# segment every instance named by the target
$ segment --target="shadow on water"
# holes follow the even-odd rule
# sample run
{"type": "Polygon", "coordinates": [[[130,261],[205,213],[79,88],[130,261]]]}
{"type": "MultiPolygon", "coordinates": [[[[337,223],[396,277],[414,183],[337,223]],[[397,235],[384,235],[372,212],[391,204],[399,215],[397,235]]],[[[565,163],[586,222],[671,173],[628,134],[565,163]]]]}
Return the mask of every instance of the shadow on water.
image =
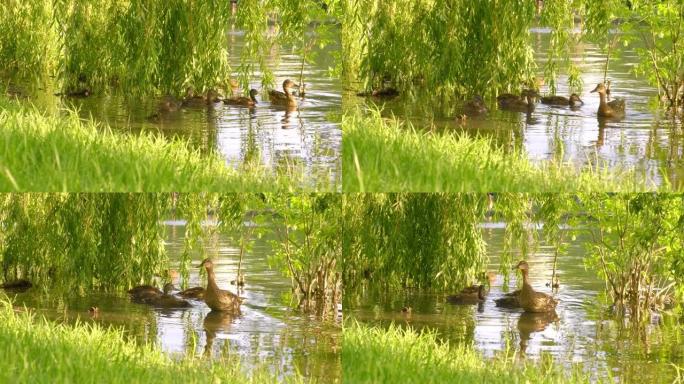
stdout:
{"type": "MultiPolygon", "coordinates": [[[[196,266],[207,255],[214,259],[217,281],[221,289],[227,289],[245,298],[240,316],[211,311],[202,301],[190,300],[191,306],[187,308],[161,308],[135,303],[124,293],[112,294],[96,293],[81,297],[76,293],[57,294],[33,288],[21,293],[9,293],[15,300],[15,308],[22,311],[24,306],[38,314],[54,320],[70,323],[76,321],[90,321],[122,328],[125,334],[142,344],[153,343],[175,360],[190,355],[218,360],[238,356],[246,370],[264,366],[281,377],[298,373],[321,382],[341,382],[340,350],[342,340],[340,316],[330,320],[321,320],[295,309],[296,301],[292,298],[290,280],[269,267],[267,259],[271,252],[268,235],[256,242],[253,249],[245,255],[242,265],[246,285],[240,290],[229,282],[235,279],[239,257],[239,249],[224,235],[214,235],[205,244],[206,255],[194,254],[187,287],[205,286],[206,281],[202,279],[196,266]],[[91,307],[99,308],[96,314],[88,312],[91,307]]],[[[184,245],[183,222],[167,222],[166,248],[173,268],[178,266],[184,245]]],[[[177,288],[182,281],[175,281],[177,288]]]]}
{"type": "MultiPolygon", "coordinates": [[[[578,238],[568,246],[568,254],[560,257],[557,274],[560,278],[560,286],[553,296],[560,301],[555,313],[531,314],[518,309],[496,307],[494,300],[517,288],[517,279],[512,273],[508,284],[500,274],[496,277],[484,302],[477,305],[453,305],[446,300],[449,294],[415,289],[389,290],[369,285],[358,291],[347,290],[344,297],[345,315],[373,325],[386,326],[393,323],[412,327],[417,330],[426,329],[436,330],[439,338],[451,343],[472,345],[487,358],[508,350],[518,353],[520,358],[537,360],[549,355],[569,369],[577,362],[595,378],[612,376],[626,382],[671,382],[674,375],[674,369],[670,364],[684,365],[684,320],[675,313],[661,313],[642,329],[632,329],[628,321],[617,319],[609,314],[607,302],[602,297],[604,286],[593,271],[584,269],[582,237],[578,238]],[[401,312],[404,307],[411,307],[410,313],[401,312]]],[[[530,281],[535,290],[552,295],[551,289],[546,286],[552,276],[554,250],[552,246],[542,243],[537,251],[527,258],[530,268],[530,281]]],[[[490,259],[489,271],[499,271],[499,256],[503,253],[504,230],[496,224],[483,227],[490,259]]]]}

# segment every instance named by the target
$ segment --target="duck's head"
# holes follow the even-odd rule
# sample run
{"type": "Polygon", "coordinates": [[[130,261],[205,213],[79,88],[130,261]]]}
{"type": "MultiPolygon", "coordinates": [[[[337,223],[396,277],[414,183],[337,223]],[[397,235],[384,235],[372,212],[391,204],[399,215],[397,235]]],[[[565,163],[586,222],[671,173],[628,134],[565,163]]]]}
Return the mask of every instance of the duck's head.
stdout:
{"type": "Polygon", "coordinates": [[[249,93],[250,97],[253,99],[260,93],[255,89],[251,89],[249,93]]]}
{"type": "Polygon", "coordinates": [[[173,284],[172,283],[168,283],[164,285],[163,290],[164,294],[168,294],[174,290],[175,288],[173,284]]]}
{"type": "Polygon", "coordinates": [[[527,262],[523,260],[522,260],[514,267],[512,268],[515,270],[527,271],[529,270],[529,266],[527,262]]]}
{"type": "Polygon", "coordinates": [[[204,259],[200,265],[199,264],[198,268],[202,268],[203,267],[209,271],[209,270],[213,269],[213,262],[211,258],[206,258],[208,259],[204,259]]]}
{"type": "Polygon", "coordinates": [[[590,92],[593,93],[597,92],[600,94],[606,94],[607,90],[606,86],[602,83],[599,83],[595,88],[595,89],[590,92]]]}
{"type": "Polygon", "coordinates": [[[582,100],[580,98],[576,93],[574,93],[570,95],[570,100],[569,98],[570,104],[584,104],[582,100]]]}
{"type": "Polygon", "coordinates": [[[288,79],[283,82],[283,89],[286,90],[290,89],[291,88],[297,88],[300,86],[298,85],[289,79],[288,79]]]}

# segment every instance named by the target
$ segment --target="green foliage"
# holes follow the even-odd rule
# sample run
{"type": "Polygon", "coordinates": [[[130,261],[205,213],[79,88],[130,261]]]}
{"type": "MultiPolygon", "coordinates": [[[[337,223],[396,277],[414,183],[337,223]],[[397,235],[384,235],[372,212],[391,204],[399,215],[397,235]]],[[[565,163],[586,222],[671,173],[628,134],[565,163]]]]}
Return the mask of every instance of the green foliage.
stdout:
{"type": "Polygon", "coordinates": [[[651,188],[648,184],[640,183],[640,177],[631,172],[613,169],[608,175],[608,169],[603,167],[578,169],[562,163],[551,162],[538,165],[531,162],[524,153],[515,150],[509,153],[506,148],[495,146],[488,138],[473,138],[467,135],[426,133],[415,129],[411,124],[394,119],[383,119],[379,110],[371,110],[364,114],[356,111],[343,116],[343,151],[342,162],[344,178],[343,191],[348,192],[397,192],[401,191],[422,192],[428,191],[469,192],[503,191],[514,192],[524,192],[594,190],[602,191],[641,190],[651,188]]]}
{"type": "Polygon", "coordinates": [[[123,331],[112,328],[104,328],[96,324],[78,323],[72,326],[50,322],[27,313],[15,313],[12,304],[5,300],[0,301],[0,355],[12,357],[0,360],[0,382],[25,383],[73,383],[77,382],[120,383],[205,383],[209,382],[234,383],[263,383],[284,382],[301,383],[306,381],[299,375],[281,376],[263,369],[257,369],[249,377],[243,373],[239,361],[233,360],[213,362],[191,358],[175,361],[153,346],[140,346],[127,339],[123,331]]]}
{"type": "Polygon", "coordinates": [[[507,353],[491,359],[485,358],[468,345],[450,345],[440,341],[435,333],[428,330],[418,332],[410,328],[404,329],[393,324],[387,329],[363,325],[356,322],[349,322],[344,329],[344,343],[342,348],[343,374],[346,382],[363,383],[502,383],[585,383],[602,382],[583,370],[581,365],[575,365],[567,372],[560,368],[552,359],[544,357],[540,362],[516,361],[516,356],[507,353]]]}
{"type": "Polygon", "coordinates": [[[169,140],[154,134],[119,134],[92,121],[82,121],[76,112],[67,110],[65,116],[44,114],[31,107],[21,107],[17,104],[0,99],[0,187],[0,191],[211,191],[288,190],[295,189],[301,174],[293,170],[286,170],[281,174],[274,174],[259,164],[245,163],[236,168],[230,167],[216,153],[202,154],[180,139],[169,140]]]}

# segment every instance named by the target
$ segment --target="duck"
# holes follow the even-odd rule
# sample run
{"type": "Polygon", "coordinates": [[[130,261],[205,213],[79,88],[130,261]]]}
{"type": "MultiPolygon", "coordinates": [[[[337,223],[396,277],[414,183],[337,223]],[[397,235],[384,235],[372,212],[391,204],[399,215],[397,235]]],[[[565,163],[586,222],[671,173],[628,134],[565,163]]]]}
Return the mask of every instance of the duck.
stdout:
{"type": "Polygon", "coordinates": [[[483,99],[480,95],[476,95],[471,99],[464,103],[463,108],[464,116],[476,116],[483,115],[488,113],[488,109],[483,99]]]}
{"type": "Polygon", "coordinates": [[[150,285],[141,285],[130,289],[128,292],[134,301],[144,301],[164,294],[164,292],[158,288],[150,285]]]}
{"type": "Polygon", "coordinates": [[[468,287],[459,293],[455,295],[451,295],[447,297],[447,301],[452,304],[462,305],[475,304],[482,302],[486,299],[486,289],[484,284],[482,284],[477,287],[475,291],[472,290],[472,287],[468,287]]]}
{"type": "Polygon", "coordinates": [[[146,303],[157,307],[170,308],[178,308],[189,307],[192,305],[187,301],[179,298],[170,293],[174,290],[173,284],[167,283],[164,287],[162,295],[153,296],[148,298],[143,301],[146,303]]]}
{"type": "Polygon", "coordinates": [[[600,104],[597,112],[597,116],[603,118],[618,118],[624,116],[625,110],[625,99],[617,99],[607,102],[607,95],[608,89],[603,83],[599,83],[594,90],[590,91],[593,93],[598,92],[600,97],[600,104]]]}
{"type": "Polygon", "coordinates": [[[202,300],[204,297],[205,292],[205,288],[203,287],[192,287],[194,288],[189,288],[178,293],[179,296],[184,298],[202,300]]]}
{"type": "Polygon", "coordinates": [[[90,89],[88,88],[81,88],[83,89],[79,89],[71,91],[56,93],[55,92],[55,96],[67,97],[74,98],[85,98],[89,97],[92,93],[90,89]]]}
{"type": "Polygon", "coordinates": [[[210,90],[205,93],[207,94],[196,93],[193,87],[188,87],[186,91],[186,95],[182,102],[181,106],[186,107],[193,107],[210,106],[214,103],[217,103],[221,101],[221,96],[218,92],[214,90],[210,90]]]}
{"type": "Polygon", "coordinates": [[[248,107],[254,107],[258,103],[255,95],[258,95],[258,91],[255,89],[251,89],[249,93],[249,97],[245,97],[243,96],[224,99],[223,102],[228,105],[248,107]]]}
{"type": "Polygon", "coordinates": [[[240,306],[243,300],[243,299],[229,291],[219,289],[217,284],[213,267],[213,262],[209,257],[200,264],[199,268],[205,268],[207,275],[208,281],[204,296],[205,303],[214,311],[222,311],[240,314],[240,306]]]}
{"type": "Polygon", "coordinates": [[[542,104],[558,106],[563,106],[578,107],[584,104],[580,97],[576,93],[572,93],[569,98],[562,96],[553,95],[541,97],[541,102],[542,104]]]}
{"type": "Polygon", "coordinates": [[[288,79],[283,82],[282,88],[284,92],[273,90],[269,91],[269,97],[271,104],[275,105],[284,106],[290,108],[296,108],[298,104],[296,100],[290,91],[291,88],[296,88],[299,86],[289,79],[288,79]]]}
{"type": "Polygon", "coordinates": [[[523,279],[523,286],[518,297],[521,306],[525,312],[538,313],[555,311],[558,301],[549,295],[535,291],[530,284],[528,279],[529,269],[528,263],[524,261],[521,261],[513,268],[521,271],[523,279]]]}
{"type": "Polygon", "coordinates": [[[242,287],[245,285],[244,274],[240,273],[235,280],[233,280],[229,283],[232,285],[236,285],[240,287],[242,287]]]}
{"type": "Polygon", "coordinates": [[[23,292],[31,288],[33,285],[29,280],[23,279],[19,279],[17,280],[11,281],[0,284],[0,288],[7,290],[23,292]]]}
{"type": "Polygon", "coordinates": [[[500,109],[518,112],[524,112],[529,113],[533,111],[535,107],[535,99],[538,94],[533,90],[523,90],[520,96],[509,94],[504,94],[497,97],[497,101],[500,109]]]}
{"type": "Polygon", "coordinates": [[[519,296],[522,290],[515,290],[515,291],[507,293],[502,297],[494,300],[497,307],[508,308],[520,308],[519,296]]]}
{"type": "Polygon", "coordinates": [[[399,96],[399,91],[392,87],[386,87],[384,88],[362,92],[358,92],[356,95],[360,97],[366,97],[387,98],[393,98],[399,96]]]}

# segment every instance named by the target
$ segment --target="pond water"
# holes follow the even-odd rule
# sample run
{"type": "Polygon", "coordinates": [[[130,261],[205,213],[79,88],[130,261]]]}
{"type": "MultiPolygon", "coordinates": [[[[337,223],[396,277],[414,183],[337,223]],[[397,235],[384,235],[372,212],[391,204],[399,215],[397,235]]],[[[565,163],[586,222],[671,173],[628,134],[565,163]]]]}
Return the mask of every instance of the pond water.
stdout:
{"type": "MultiPolygon", "coordinates": [[[[643,330],[635,331],[628,325],[608,315],[607,306],[601,298],[604,287],[592,270],[585,270],[583,263],[584,248],[579,238],[568,248],[568,254],[560,257],[557,272],[560,278],[560,287],[554,296],[560,300],[556,312],[558,318],[541,314],[524,314],[521,309],[508,309],[496,307],[493,300],[503,295],[504,278],[498,275],[484,304],[467,306],[450,304],[446,300],[447,295],[417,290],[390,291],[370,288],[355,293],[348,290],[345,294],[345,316],[376,325],[387,326],[392,323],[409,326],[419,329],[426,328],[437,330],[439,338],[450,342],[471,344],[489,358],[503,351],[516,352],[520,359],[538,359],[544,354],[550,354],[558,362],[569,368],[574,363],[582,363],[584,369],[591,373],[594,379],[612,377],[617,381],[647,383],[672,382],[675,376],[674,369],[669,363],[676,363],[681,366],[684,362],[684,321],[672,314],[665,313],[653,317],[650,324],[643,330]],[[409,315],[400,310],[407,305],[413,309],[409,315]]],[[[550,294],[552,290],[544,285],[551,280],[553,261],[553,248],[542,243],[540,249],[529,257],[531,283],[536,290],[550,294]]],[[[503,229],[493,226],[484,230],[491,262],[489,270],[496,271],[499,267],[498,261],[503,245],[503,229]]],[[[510,291],[516,289],[516,277],[511,273],[510,291]]]]}
{"type": "MultiPolygon", "coordinates": [[[[296,372],[321,382],[341,382],[341,366],[339,355],[342,339],[340,317],[323,321],[293,309],[290,280],[268,266],[267,258],[271,251],[267,237],[257,241],[252,251],[246,254],[242,266],[245,277],[245,285],[238,294],[245,299],[240,316],[221,315],[211,311],[203,302],[191,301],[193,307],[182,309],[158,309],[146,305],[132,303],[127,294],[96,294],[82,297],[75,294],[64,297],[51,297],[35,289],[16,295],[15,306],[25,306],[54,320],[72,322],[77,319],[121,327],[139,343],[154,343],[173,358],[181,358],[189,354],[216,359],[229,356],[239,356],[246,370],[256,367],[265,367],[281,377],[291,375],[296,372]],[[90,316],[87,309],[96,305],[100,311],[96,319],[90,316]]],[[[217,234],[205,247],[206,254],[214,259],[218,285],[235,293],[237,288],[229,283],[236,275],[239,250],[223,236],[217,234]]],[[[173,266],[177,264],[183,249],[183,222],[167,222],[166,247],[173,266]]],[[[203,257],[196,253],[193,258],[189,287],[205,285],[196,267],[203,257]]]]}
{"type": "MultiPolygon", "coordinates": [[[[44,108],[55,109],[69,106],[78,108],[81,116],[109,124],[115,130],[127,132],[151,131],[161,133],[170,137],[179,137],[189,140],[191,144],[205,152],[213,150],[221,154],[229,164],[235,166],[247,159],[257,159],[266,166],[276,170],[287,164],[304,167],[304,184],[312,189],[319,185],[341,185],[340,157],[341,137],[340,119],[341,83],[337,78],[330,76],[329,69],[336,66],[332,52],[338,48],[336,43],[323,49],[314,48],[315,62],[304,64],[303,76],[306,87],[305,97],[298,100],[299,109],[291,111],[270,104],[267,91],[261,89],[261,73],[257,72],[252,79],[251,87],[259,90],[257,107],[252,109],[216,103],[210,106],[187,107],[175,112],[168,113],[157,119],[150,118],[157,110],[159,99],[131,100],[121,93],[110,95],[96,95],[86,98],[63,99],[53,95],[57,91],[49,85],[37,94],[19,88],[20,92],[32,96],[27,100],[44,108]]],[[[283,81],[289,78],[298,83],[302,64],[301,57],[292,53],[291,47],[276,47],[263,59],[273,71],[277,89],[281,89],[283,81]]],[[[232,68],[238,69],[240,63],[239,57],[245,43],[243,34],[240,30],[229,33],[230,47],[229,58],[232,68]]]]}
{"type": "MultiPolygon", "coordinates": [[[[574,110],[537,103],[535,111],[530,114],[498,110],[490,105],[490,113],[485,117],[468,119],[464,126],[456,118],[461,107],[458,103],[445,103],[415,90],[421,96],[400,98],[384,102],[384,114],[388,116],[393,114],[411,120],[416,127],[433,127],[440,131],[462,131],[494,138],[496,143],[507,148],[513,146],[523,149],[532,161],[541,162],[553,159],[562,159],[577,166],[601,164],[611,170],[634,167],[638,175],[653,183],[663,183],[662,170],[673,185],[680,188],[684,186],[684,134],[681,119],[674,120],[653,106],[659,92],[644,79],[635,77],[632,71],[639,60],[632,46],[628,48],[618,57],[612,58],[608,69],[607,78],[611,80],[611,96],[626,99],[626,116],[620,121],[598,120],[596,114],[599,103],[598,94],[589,92],[603,80],[605,57],[597,46],[581,43],[570,53],[571,59],[579,68],[584,86],[580,96],[585,103],[581,108],[574,110]]],[[[549,45],[549,30],[540,28],[532,30],[533,45],[536,53],[537,75],[542,78],[549,45]]],[[[557,94],[566,96],[570,94],[566,81],[567,75],[561,74],[558,79],[557,94]]],[[[364,103],[364,98],[349,96],[353,103],[364,103]]],[[[549,92],[548,86],[543,86],[540,93],[544,95],[549,92]]]]}

